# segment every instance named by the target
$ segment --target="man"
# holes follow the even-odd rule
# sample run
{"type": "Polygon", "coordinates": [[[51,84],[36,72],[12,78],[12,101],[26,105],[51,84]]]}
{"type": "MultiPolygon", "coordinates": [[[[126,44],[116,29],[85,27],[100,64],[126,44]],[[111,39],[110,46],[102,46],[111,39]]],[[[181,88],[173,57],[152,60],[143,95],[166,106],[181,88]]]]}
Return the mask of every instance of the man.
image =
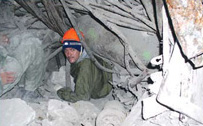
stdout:
{"type": "MultiPolygon", "coordinates": [[[[2,68],[0,67],[0,94],[2,94],[3,90],[3,86],[7,84],[12,83],[15,81],[15,73],[13,72],[6,71],[2,68]]],[[[0,66],[4,66],[3,65],[3,61],[5,61],[7,56],[7,52],[5,48],[4,49],[2,45],[4,45],[8,43],[8,39],[6,35],[0,35],[0,66]]]]}
{"type": "MultiPolygon", "coordinates": [[[[15,78],[14,72],[10,72],[4,71],[1,67],[0,69],[0,86],[1,84],[3,85],[14,82],[15,78]]],[[[0,44],[0,61],[3,61],[7,54],[7,52],[0,44]]],[[[0,41],[0,43],[5,44],[9,42],[9,41],[6,35],[1,35],[0,38],[1,43],[0,41]]],[[[0,89],[2,89],[2,85],[1,87],[0,89]]]]}
{"type": "MultiPolygon", "coordinates": [[[[93,62],[89,59],[89,57],[86,52],[82,46],[79,38],[74,28],[70,28],[64,35],[62,40],[63,46],[63,50],[65,54],[66,58],[67,58],[71,65],[71,69],[70,73],[73,78],[74,78],[75,85],[75,89],[73,92],[70,88],[66,87],[61,89],[57,91],[58,96],[62,99],[67,101],[74,102],[81,100],[90,100],[90,97],[91,98],[95,99],[104,97],[109,94],[112,88],[112,86],[107,82],[112,80],[112,75],[97,68],[93,62]]],[[[110,68],[105,62],[98,58],[98,61],[104,66],[110,68]]]]}
{"type": "MultiPolygon", "coordinates": [[[[25,100],[32,95],[33,96],[34,96],[34,92],[42,83],[42,78],[45,70],[44,69],[44,64],[43,59],[44,55],[42,46],[41,45],[41,40],[40,40],[31,33],[30,33],[26,31],[21,31],[12,35],[10,33],[10,38],[6,35],[0,34],[0,72],[1,70],[0,77],[0,97],[15,87],[17,84],[24,89],[22,93],[23,95],[23,99],[25,100]]],[[[37,98],[37,93],[36,96],[37,98]]]]}

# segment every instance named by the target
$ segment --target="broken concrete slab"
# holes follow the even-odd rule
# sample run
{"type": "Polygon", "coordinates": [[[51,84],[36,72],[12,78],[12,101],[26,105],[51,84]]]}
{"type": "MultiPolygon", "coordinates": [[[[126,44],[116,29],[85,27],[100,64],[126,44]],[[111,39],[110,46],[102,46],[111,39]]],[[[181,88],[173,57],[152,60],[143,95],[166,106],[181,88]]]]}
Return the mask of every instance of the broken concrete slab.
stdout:
{"type": "Polygon", "coordinates": [[[143,99],[143,113],[142,111],[143,117],[144,119],[148,119],[156,116],[162,113],[163,113],[163,112],[168,110],[169,109],[160,104],[156,101],[156,95],[153,95],[153,96],[143,99]]]}
{"type": "Polygon", "coordinates": [[[167,106],[173,110],[180,112],[180,115],[185,115],[197,121],[198,122],[203,124],[203,115],[202,102],[203,96],[202,89],[202,76],[203,70],[202,68],[196,69],[192,67],[190,62],[186,62],[186,58],[184,57],[182,53],[182,49],[177,43],[171,33],[172,32],[169,26],[168,22],[168,18],[166,15],[165,9],[163,9],[163,14],[164,28],[163,26],[164,37],[163,44],[164,42],[163,49],[164,62],[163,65],[163,76],[164,78],[157,97],[157,101],[162,104],[166,106],[167,106]]]}

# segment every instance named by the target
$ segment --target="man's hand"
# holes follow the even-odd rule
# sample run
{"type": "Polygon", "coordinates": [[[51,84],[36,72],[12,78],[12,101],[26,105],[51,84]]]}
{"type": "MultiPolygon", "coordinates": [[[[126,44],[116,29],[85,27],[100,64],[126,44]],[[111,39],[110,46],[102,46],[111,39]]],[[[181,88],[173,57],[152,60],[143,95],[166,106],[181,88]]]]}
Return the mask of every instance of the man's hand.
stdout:
{"type": "Polygon", "coordinates": [[[11,83],[15,81],[15,73],[13,72],[4,72],[0,73],[1,80],[3,85],[11,83]]]}

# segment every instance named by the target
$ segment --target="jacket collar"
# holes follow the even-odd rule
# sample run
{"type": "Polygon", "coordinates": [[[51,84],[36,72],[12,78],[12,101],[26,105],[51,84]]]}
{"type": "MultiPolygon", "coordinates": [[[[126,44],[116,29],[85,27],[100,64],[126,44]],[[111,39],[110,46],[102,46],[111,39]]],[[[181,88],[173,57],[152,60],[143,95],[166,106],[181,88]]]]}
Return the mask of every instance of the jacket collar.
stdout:
{"type": "Polygon", "coordinates": [[[84,49],[79,58],[76,62],[77,63],[78,63],[84,59],[86,58],[90,58],[89,57],[85,49],[84,49]]]}

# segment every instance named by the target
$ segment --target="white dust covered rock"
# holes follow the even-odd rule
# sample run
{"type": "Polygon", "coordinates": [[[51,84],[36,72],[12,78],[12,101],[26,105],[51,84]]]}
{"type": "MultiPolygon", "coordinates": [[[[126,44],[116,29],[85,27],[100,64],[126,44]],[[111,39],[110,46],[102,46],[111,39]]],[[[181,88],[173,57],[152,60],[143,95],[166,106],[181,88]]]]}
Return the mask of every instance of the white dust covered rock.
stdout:
{"type": "Polygon", "coordinates": [[[104,108],[100,114],[98,116],[96,122],[96,126],[120,126],[125,119],[127,114],[126,113],[126,112],[122,104],[119,102],[115,100],[111,101],[110,101],[105,104],[104,108]]]}
{"type": "Polygon", "coordinates": [[[35,115],[36,115],[35,111],[28,105],[27,106],[26,102],[20,99],[16,98],[12,99],[0,100],[0,126],[25,126],[27,125],[35,119],[35,115]]]}
{"type": "Polygon", "coordinates": [[[53,100],[49,100],[48,105],[47,119],[43,120],[43,121],[42,125],[45,126],[66,126],[64,125],[71,126],[77,126],[79,121],[79,116],[77,112],[73,107],[69,105],[69,103],[65,101],[53,100]]]}
{"type": "Polygon", "coordinates": [[[73,106],[76,110],[80,116],[80,124],[86,126],[94,126],[95,124],[96,117],[97,117],[100,111],[95,105],[90,102],[86,101],[79,101],[70,105],[73,106]]]}

